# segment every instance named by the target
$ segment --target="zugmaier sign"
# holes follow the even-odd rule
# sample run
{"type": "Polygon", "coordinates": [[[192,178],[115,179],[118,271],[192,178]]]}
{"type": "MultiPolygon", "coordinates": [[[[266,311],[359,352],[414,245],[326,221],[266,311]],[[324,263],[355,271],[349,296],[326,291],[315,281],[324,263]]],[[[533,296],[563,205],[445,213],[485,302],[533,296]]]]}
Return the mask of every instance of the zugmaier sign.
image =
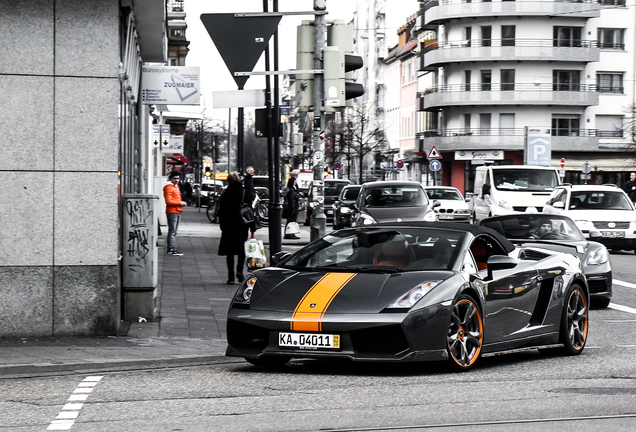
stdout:
{"type": "Polygon", "coordinates": [[[186,105],[198,105],[200,102],[200,67],[166,66],[142,66],[142,84],[141,99],[142,103],[147,104],[186,105]]]}

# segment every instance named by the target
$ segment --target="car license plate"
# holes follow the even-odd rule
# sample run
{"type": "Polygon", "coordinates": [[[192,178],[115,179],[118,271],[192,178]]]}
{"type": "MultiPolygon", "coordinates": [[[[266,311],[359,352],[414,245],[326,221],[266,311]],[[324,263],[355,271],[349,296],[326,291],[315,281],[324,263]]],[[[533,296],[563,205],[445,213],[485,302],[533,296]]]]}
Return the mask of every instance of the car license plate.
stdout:
{"type": "Polygon", "coordinates": [[[332,213],[333,215],[333,210],[327,210],[327,214],[331,215],[332,213]]]}
{"type": "Polygon", "coordinates": [[[454,216],[452,214],[448,215],[450,214],[439,214],[439,219],[454,219],[454,216]]]}
{"type": "Polygon", "coordinates": [[[304,333],[279,333],[279,347],[287,347],[305,349],[340,349],[340,335],[304,333]]]}
{"type": "Polygon", "coordinates": [[[625,237],[625,232],[623,231],[601,231],[603,237],[609,237],[613,238],[620,237],[625,237]]]}

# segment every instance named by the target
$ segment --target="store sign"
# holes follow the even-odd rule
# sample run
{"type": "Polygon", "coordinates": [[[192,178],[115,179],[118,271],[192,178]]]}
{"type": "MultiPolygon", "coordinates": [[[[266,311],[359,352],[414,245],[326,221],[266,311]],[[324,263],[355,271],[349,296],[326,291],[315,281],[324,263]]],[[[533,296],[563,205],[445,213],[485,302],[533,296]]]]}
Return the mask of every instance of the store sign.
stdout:
{"type": "Polygon", "coordinates": [[[504,152],[501,150],[480,150],[470,151],[464,150],[466,151],[455,151],[455,160],[504,160],[504,152]]]}
{"type": "Polygon", "coordinates": [[[142,81],[141,100],[143,104],[189,105],[199,105],[200,101],[200,67],[165,66],[142,66],[142,81]]]}
{"type": "Polygon", "coordinates": [[[161,147],[162,153],[184,153],[184,135],[168,135],[170,136],[164,137],[164,141],[167,138],[167,143],[163,142],[166,144],[161,147]]]}

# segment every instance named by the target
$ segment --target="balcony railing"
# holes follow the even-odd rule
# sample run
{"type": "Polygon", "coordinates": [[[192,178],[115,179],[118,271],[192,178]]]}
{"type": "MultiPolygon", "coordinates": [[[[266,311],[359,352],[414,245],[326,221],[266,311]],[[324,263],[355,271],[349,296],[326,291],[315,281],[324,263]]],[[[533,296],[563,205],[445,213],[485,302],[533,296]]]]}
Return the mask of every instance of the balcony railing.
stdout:
{"type": "MultiPolygon", "coordinates": [[[[449,41],[442,42],[438,41],[426,41],[424,48],[424,53],[436,49],[453,49],[471,47],[558,47],[583,48],[597,48],[599,45],[596,40],[587,40],[573,39],[569,40],[555,39],[535,39],[513,38],[505,38],[501,39],[476,39],[449,41]]],[[[604,44],[603,48],[608,48],[621,49],[613,44],[604,44]]]]}
{"type": "MultiPolygon", "coordinates": [[[[445,137],[470,136],[525,136],[525,128],[457,128],[453,129],[438,129],[428,130],[424,132],[418,133],[418,138],[445,137]]],[[[615,137],[622,136],[622,131],[606,131],[595,129],[563,129],[555,128],[551,130],[551,136],[587,137],[615,137]]]]}
{"type": "Polygon", "coordinates": [[[457,19],[495,16],[499,17],[512,16],[559,16],[566,15],[571,17],[588,18],[600,17],[601,6],[615,6],[611,3],[625,2],[625,0],[585,0],[581,1],[563,0],[550,1],[532,0],[502,1],[436,0],[429,0],[424,3],[424,24],[442,24],[451,19],[457,19]]]}
{"type": "Polygon", "coordinates": [[[459,84],[435,86],[428,89],[423,92],[419,92],[417,96],[424,96],[435,93],[466,92],[501,91],[556,91],[583,92],[597,92],[598,88],[596,84],[553,83],[472,83],[470,84],[459,84]]]}

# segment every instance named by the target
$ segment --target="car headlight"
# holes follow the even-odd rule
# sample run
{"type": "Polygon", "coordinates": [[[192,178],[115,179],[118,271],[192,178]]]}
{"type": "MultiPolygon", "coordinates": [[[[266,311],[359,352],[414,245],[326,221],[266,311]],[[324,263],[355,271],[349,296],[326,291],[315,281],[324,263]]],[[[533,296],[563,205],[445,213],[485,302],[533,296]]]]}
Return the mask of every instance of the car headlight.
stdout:
{"type": "Polygon", "coordinates": [[[470,214],[470,210],[468,209],[456,209],[455,212],[457,214],[470,214]]]}
{"type": "Polygon", "coordinates": [[[586,262],[587,265],[599,265],[605,263],[609,260],[609,254],[606,248],[604,247],[598,249],[592,250],[589,255],[586,262]]]}
{"type": "Polygon", "coordinates": [[[423,283],[416,286],[400,297],[394,302],[387,306],[389,308],[410,308],[414,305],[423,297],[435,287],[440,281],[428,281],[423,283]]]}
{"type": "Polygon", "coordinates": [[[435,212],[431,210],[430,210],[424,215],[424,219],[423,220],[427,222],[433,222],[437,221],[437,217],[435,212]]]}
{"type": "Polygon", "coordinates": [[[575,220],[576,225],[583,231],[587,231],[592,230],[594,229],[594,225],[593,222],[586,220],[575,220]]]}
{"type": "Polygon", "coordinates": [[[362,213],[361,217],[363,225],[368,225],[375,224],[377,223],[375,219],[369,215],[363,214],[362,213]]]}
{"type": "Polygon", "coordinates": [[[514,210],[513,209],[513,207],[509,204],[508,204],[506,200],[503,199],[498,202],[498,206],[510,211],[514,210]]]}
{"type": "Polygon", "coordinates": [[[251,300],[252,292],[257,279],[257,278],[253,276],[245,279],[239,288],[234,298],[234,303],[243,304],[245,305],[250,304],[251,300]]]}
{"type": "Polygon", "coordinates": [[[342,214],[347,214],[351,212],[349,211],[351,211],[349,207],[342,207],[341,206],[340,211],[342,214]]]}

